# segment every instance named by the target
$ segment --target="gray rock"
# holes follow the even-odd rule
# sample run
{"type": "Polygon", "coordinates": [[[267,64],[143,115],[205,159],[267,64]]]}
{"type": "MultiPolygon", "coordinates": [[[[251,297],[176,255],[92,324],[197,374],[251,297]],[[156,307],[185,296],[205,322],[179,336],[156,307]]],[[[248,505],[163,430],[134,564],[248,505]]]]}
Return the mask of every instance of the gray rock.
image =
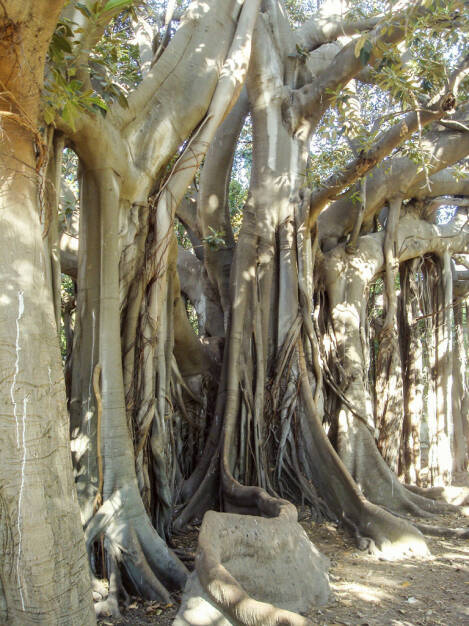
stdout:
{"type": "MultiPolygon", "coordinates": [[[[199,551],[207,544],[219,561],[253,599],[296,613],[307,613],[312,607],[326,603],[330,592],[327,572],[330,561],[315,548],[300,525],[294,520],[282,518],[263,518],[254,516],[209,512],[205,515],[199,539],[199,551]]],[[[174,622],[175,626],[216,626],[225,626],[234,622],[220,609],[203,588],[195,571],[189,579],[185,590],[181,607],[174,622]]]]}

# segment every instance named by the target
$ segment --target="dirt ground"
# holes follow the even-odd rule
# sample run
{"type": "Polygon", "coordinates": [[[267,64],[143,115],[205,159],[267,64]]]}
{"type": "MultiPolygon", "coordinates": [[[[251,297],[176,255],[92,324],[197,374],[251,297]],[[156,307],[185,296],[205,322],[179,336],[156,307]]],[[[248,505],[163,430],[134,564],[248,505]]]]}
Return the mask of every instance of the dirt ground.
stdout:
{"type": "MultiPolygon", "coordinates": [[[[332,561],[329,573],[332,593],[328,604],[311,612],[310,617],[315,625],[406,626],[420,625],[469,626],[469,540],[426,537],[432,556],[426,559],[416,558],[388,562],[358,551],[352,538],[347,532],[328,523],[316,525],[307,520],[307,511],[300,511],[301,522],[312,542],[332,561]]],[[[176,594],[172,607],[162,607],[155,603],[132,602],[119,619],[102,619],[99,624],[107,626],[113,624],[139,626],[147,624],[170,625],[177,611],[181,594],[176,594]]],[[[185,535],[174,538],[177,547],[193,553],[196,547],[197,531],[193,530],[185,535]]],[[[469,517],[459,516],[437,517],[433,523],[455,528],[469,526],[469,517]]],[[[454,484],[469,486],[469,473],[459,474],[454,484]]]]}

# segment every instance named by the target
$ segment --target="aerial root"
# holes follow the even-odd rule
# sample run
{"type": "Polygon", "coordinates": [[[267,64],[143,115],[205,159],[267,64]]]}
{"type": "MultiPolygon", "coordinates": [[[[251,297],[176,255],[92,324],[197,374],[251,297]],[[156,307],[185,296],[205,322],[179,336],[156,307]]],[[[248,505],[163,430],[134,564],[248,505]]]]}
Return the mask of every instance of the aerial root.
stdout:
{"type": "Polygon", "coordinates": [[[366,470],[362,470],[361,474],[367,476],[363,481],[366,485],[364,492],[367,499],[395,514],[396,512],[409,514],[413,516],[431,519],[437,515],[456,513],[462,513],[461,509],[453,504],[442,501],[438,501],[432,498],[431,494],[422,495],[419,489],[414,489],[400,482],[392,471],[386,465],[381,465],[381,472],[385,472],[384,476],[388,477],[388,481],[380,481],[374,484],[368,480],[368,477],[373,475],[373,469],[367,465],[366,470]]]}
{"type": "Polygon", "coordinates": [[[128,595],[123,586],[119,568],[117,562],[112,546],[106,538],[104,545],[106,552],[106,558],[109,586],[107,597],[95,602],[94,609],[97,617],[109,617],[120,618],[119,599],[120,594],[124,596],[126,603],[128,602],[128,595]]]}
{"type": "Polygon", "coordinates": [[[179,513],[173,523],[173,531],[179,532],[193,520],[196,518],[202,518],[205,511],[209,509],[214,499],[213,494],[218,492],[217,488],[219,459],[218,455],[215,455],[211,462],[207,472],[200,484],[179,513]]]}
{"type": "MultiPolygon", "coordinates": [[[[426,518],[431,519],[437,514],[430,510],[424,508],[412,498],[412,494],[404,494],[404,503],[401,510],[404,510],[406,513],[416,517],[426,518]]],[[[400,514],[394,509],[383,506],[383,508],[391,513],[400,517],[405,517],[404,515],[400,514]]]]}
{"type": "Polygon", "coordinates": [[[238,623],[245,624],[267,625],[280,623],[291,626],[312,626],[312,621],[298,614],[276,607],[271,604],[255,600],[244,591],[237,581],[216,558],[209,554],[201,552],[197,565],[197,570],[199,577],[205,584],[203,585],[208,593],[222,609],[230,614],[238,623]]]}
{"type": "Polygon", "coordinates": [[[357,548],[361,551],[365,551],[371,554],[375,554],[379,553],[379,549],[378,549],[374,540],[370,537],[363,534],[360,531],[357,525],[347,514],[343,512],[342,517],[343,524],[350,529],[354,537],[357,548]]]}

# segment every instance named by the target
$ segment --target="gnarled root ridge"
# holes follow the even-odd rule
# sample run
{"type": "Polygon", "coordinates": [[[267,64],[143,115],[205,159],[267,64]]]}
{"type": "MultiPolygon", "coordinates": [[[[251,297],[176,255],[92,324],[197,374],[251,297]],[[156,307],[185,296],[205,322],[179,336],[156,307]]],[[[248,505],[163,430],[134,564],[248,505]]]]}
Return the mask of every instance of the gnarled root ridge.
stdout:
{"type": "Polygon", "coordinates": [[[416,523],[415,525],[423,534],[431,536],[435,536],[447,538],[465,539],[469,538],[469,528],[451,528],[443,526],[428,525],[420,523],[416,523]]]}
{"type": "Polygon", "coordinates": [[[366,549],[370,552],[378,554],[383,558],[391,560],[411,556],[427,557],[430,553],[422,533],[412,524],[406,520],[398,517],[369,502],[365,502],[359,524],[356,530],[356,535],[359,540],[358,546],[362,549],[366,549]]]}
{"type": "Polygon", "coordinates": [[[293,626],[311,625],[311,621],[298,613],[307,613],[313,606],[322,604],[327,601],[330,592],[327,572],[328,560],[316,550],[297,521],[287,514],[271,518],[209,511],[205,514],[199,537],[199,545],[196,560],[196,570],[189,580],[180,610],[175,621],[175,626],[221,624],[271,625],[276,624],[289,624],[293,626]]]}
{"type": "MultiPolygon", "coordinates": [[[[453,486],[439,487],[423,488],[413,485],[406,485],[406,488],[413,493],[426,498],[439,501],[444,502],[455,507],[469,507],[469,489],[468,487],[461,487],[453,486]]],[[[467,514],[469,514],[469,508],[468,509],[467,514]]]]}
{"type": "Polygon", "coordinates": [[[130,587],[133,592],[148,600],[156,600],[171,603],[169,590],[183,588],[188,576],[188,571],[153,528],[143,506],[136,487],[130,486],[115,491],[111,497],[107,499],[90,522],[85,532],[88,554],[92,553],[92,545],[98,537],[103,536],[109,579],[109,596],[95,606],[96,613],[111,615],[115,617],[119,615],[118,602],[119,596],[126,596],[122,578],[125,578],[126,587],[130,587]]]}
{"type": "Polygon", "coordinates": [[[355,447],[356,452],[353,457],[346,459],[348,468],[356,482],[360,485],[362,492],[369,501],[377,505],[385,507],[388,511],[398,514],[409,514],[415,517],[422,517],[431,518],[435,515],[453,513],[462,513],[461,509],[453,504],[445,502],[442,498],[435,499],[437,492],[412,487],[401,483],[380,454],[370,433],[360,422],[356,427],[354,440],[349,444],[355,447]]]}

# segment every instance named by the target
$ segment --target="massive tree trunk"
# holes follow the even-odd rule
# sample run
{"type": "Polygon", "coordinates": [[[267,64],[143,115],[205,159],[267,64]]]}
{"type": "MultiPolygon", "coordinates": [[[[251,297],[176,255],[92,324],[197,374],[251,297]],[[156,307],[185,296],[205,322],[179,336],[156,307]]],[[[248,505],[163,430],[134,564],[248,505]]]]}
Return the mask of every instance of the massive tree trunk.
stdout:
{"type": "Polygon", "coordinates": [[[352,259],[342,246],[329,253],[325,267],[324,281],[326,285],[331,322],[329,333],[335,349],[330,358],[337,361],[335,367],[339,374],[336,382],[342,401],[337,413],[338,424],[337,443],[340,457],[366,496],[376,503],[397,511],[417,511],[405,492],[379,453],[375,443],[375,431],[368,379],[366,352],[367,338],[364,326],[367,287],[373,279],[383,260],[383,256],[379,241],[364,237],[352,259]]]}
{"type": "MultiPolygon", "coordinates": [[[[129,97],[127,111],[115,102],[104,116],[81,110],[74,128],[57,121],[81,160],[78,292],[71,405],[73,450],[81,510],[93,571],[104,572],[93,545],[102,537],[110,582],[109,599],[97,608],[118,614],[118,596],[126,588],[147,598],[169,600],[169,589],[183,585],[187,571],[165,544],[177,505],[177,528],[220,502],[226,511],[253,513],[290,520],[297,517],[293,506],[281,498],[309,504],[318,515],[346,523],[362,546],[392,553],[427,553],[423,537],[414,526],[376,505],[398,512],[423,515],[448,509],[404,488],[386,462],[395,470],[405,405],[396,330],[397,301],[395,287],[398,265],[429,253],[443,258],[448,268],[450,253],[467,248],[467,228],[459,214],[447,228],[433,227],[423,210],[401,201],[421,194],[422,177],[406,158],[394,157],[384,167],[374,167],[413,133],[447,115],[455,101],[457,70],[449,77],[446,91],[436,94],[423,108],[401,116],[359,152],[353,140],[351,161],[308,190],[308,154],[313,132],[338,93],[363,73],[364,62],[378,68],[387,46],[396,45],[428,13],[422,1],[393,14],[393,29],[377,18],[350,24],[328,14],[328,4],[295,37],[280,0],[253,2],[192,2],[167,48],[142,65],[143,81],[129,97]],[[227,198],[235,145],[248,107],[253,121],[253,160],[250,190],[237,243],[232,233],[227,198]],[[387,305],[376,368],[380,381],[377,423],[369,395],[367,300],[369,286],[385,271],[387,305]],[[178,278],[173,220],[177,211],[197,249],[179,256],[181,283],[178,278]],[[199,312],[199,329],[217,339],[199,341],[188,322],[180,286],[199,312]],[[203,160],[197,208],[179,207],[203,160]],[[391,205],[385,233],[377,232],[373,220],[386,201],[391,205]],[[357,53],[357,42],[341,37],[364,32],[370,58],[357,53]],[[351,206],[355,183],[360,186],[360,211],[351,206]],[[234,108],[250,62],[247,89],[234,108]],[[214,348],[225,341],[222,368],[214,348]],[[390,389],[391,374],[399,381],[399,393],[390,389]],[[250,60],[251,35],[257,17],[253,54],[250,60]],[[190,289],[187,274],[201,277],[190,289]],[[340,35],[341,43],[326,43],[340,35]],[[328,422],[330,440],[322,424],[328,422]],[[211,396],[218,383],[216,402],[211,396]]],[[[426,134],[426,148],[440,156],[427,172],[436,188],[465,194],[464,184],[433,179],[440,168],[459,159],[464,152],[453,133],[426,134]]],[[[89,20],[81,11],[77,45],[78,76],[85,86],[89,84],[88,55],[106,27],[106,19],[89,20]]],[[[204,551],[196,563],[199,576],[216,601],[239,617],[216,580],[217,568],[204,551]]],[[[446,357],[438,385],[440,423],[450,397],[448,361],[450,338],[446,329],[446,357]]],[[[444,301],[451,303],[451,286],[446,282],[444,301]]],[[[256,605],[243,620],[257,620],[256,605]]],[[[451,442],[450,419],[445,434],[451,442]]]]}
{"type": "Polygon", "coordinates": [[[21,3],[4,2],[1,9],[0,76],[2,91],[0,102],[2,126],[1,165],[2,174],[1,187],[2,244],[0,248],[0,273],[2,280],[2,294],[0,300],[1,441],[0,520],[0,621],[21,625],[37,623],[60,624],[91,624],[95,622],[90,585],[70,457],[64,381],[57,336],[57,319],[52,296],[58,282],[51,281],[50,260],[44,240],[44,224],[40,220],[45,214],[44,180],[46,165],[46,147],[38,130],[40,93],[43,77],[45,55],[62,3],[37,1],[21,3]]]}
{"type": "MultiPolygon", "coordinates": [[[[221,459],[221,478],[225,510],[248,511],[269,515],[279,514],[279,504],[265,493],[276,493],[295,499],[304,498],[320,512],[345,520],[355,531],[374,540],[380,549],[426,551],[425,543],[416,529],[372,505],[365,500],[328,440],[321,423],[323,412],[322,380],[316,332],[311,320],[314,253],[315,247],[306,229],[308,198],[302,200],[300,190],[306,160],[308,137],[294,137],[283,123],[279,94],[283,87],[283,64],[293,45],[280,15],[273,7],[274,27],[259,19],[256,29],[255,48],[248,83],[254,138],[253,169],[249,199],[245,208],[232,274],[232,302],[224,371],[219,394],[220,405],[224,407],[221,459]],[[241,486],[240,482],[258,485],[256,489],[241,486]]],[[[188,508],[193,516],[206,507],[202,495],[212,488],[213,472],[199,473],[199,480],[191,484],[193,499],[188,508]]],[[[360,345],[359,326],[348,330],[348,339],[360,345]]],[[[287,81],[296,82],[294,64],[286,73],[287,81]]],[[[334,278],[345,275],[345,266],[332,271],[334,278]]],[[[361,279],[356,296],[364,303],[361,279]]],[[[342,307],[338,321],[343,324],[345,312],[342,307]]],[[[377,457],[390,475],[372,441],[377,457]]],[[[347,362],[346,373],[354,376],[347,362]]],[[[334,301],[330,306],[334,318],[334,301]]]]}
{"type": "MultiPolygon", "coordinates": [[[[424,516],[452,509],[406,489],[388,466],[376,447],[372,407],[368,387],[366,308],[368,286],[387,265],[388,329],[394,327],[396,312],[395,283],[397,264],[430,252],[444,256],[467,246],[467,229],[460,219],[448,229],[439,229],[412,213],[400,220],[398,210],[394,211],[385,243],[382,232],[360,237],[361,223],[357,220],[349,246],[327,241],[332,250],[323,256],[318,249],[314,226],[320,211],[352,182],[360,178],[422,121],[413,115],[383,134],[370,150],[363,152],[311,194],[303,185],[309,141],[327,102],[326,94],[349,80],[359,70],[345,48],[336,56],[333,74],[316,67],[311,84],[303,86],[302,60],[278,2],[267,2],[256,27],[254,49],[247,85],[253,128],[253,157],[251,183],[233,263],[226,345],[215,414],[202,459],[181,492],[185,505],[176,522],[177,527],[202,514],[211,504],[211,496],[220,484],[224,510],[279,517],[295,515],[281,497],[309,503],[318,514],[341,520],[354,531],[362,547],[373,547],[393,553],[426,553],[426,545],[420,532],[401,518],[402,512],[424,516]],[[336,395],[337,412],[330,417],[339,454],[334,450],[323,429],[324,393],[336,395]],[[395,517],[364,498],[398,513],[395,517]]],[[[232,614],[226,577],[215,585],[216,566],[201,556],[197,569],[199,578],[216,603],[232,614]]],[[[403,413],[403,392],[394,410],[397,425],[392,447],[396,467],[403,413]]],[[[205,189],[221,189],[226,170],[217,171],[217,181],[208,181],[210,167],[203,177],[205,189]]],[[[425,123],[442,115],[445,102],[441,102],[425,123]]],[[[213,199],[214,205],[222,207],[220,190],[213,199]]],[[[390,349],[400,355],[396,336],[390,349]]],[[[210,203],[199,203],[199,209],[210,212],[210,203]]],[[[222,167],[231,167],[226,157],[222,167]]],[[[256,620],[255,608],[250,618],[256,620]]]]}
{"type": "MultiPolygon", "coordinates": [[[[422,510],[435,511],[439,508],[436,504],[408,493],[402,486],[378,453],[373,440],[375,435],[367,382],[367,372],[365,355],[367,336],[363,329],[363,324],[366,301],[366,289],[384,263],[382,244],[382,233],[362,237],[356,255],[350,260],[344,247],[339,246],[329,253],[325,265],[325,281],[332,324],[333,343],[336,347],[334,354],[341,366],[339,370],[342,376],[337,385],[341,391],[343,403],[338,415],[338,448],[340,456],[368,498],[393,510],[423,514],[422,510]]],[[[456,225],[451,226],[452,237],[445,240],[436,235],[438,229],[423,221],[408,219],[401,221],[397,237],[400,259],[404,261],[424,253],[432,252],[444,255],[466,245],[464,239],[460,239],[456,225]],[[415,238],[406,237],[406,228],[415,233],[415,238]]]]}
{"type": "MultiPolygon", "coordinates": [[[[183,587],[188,570],[166,546],[176,494],[182,478],[181,467],[186,465],[174,431],[178,432],[173,406],[186,410],[181,398],[181,372],[195,375],[204,373],[214,361],[196,338],[186,318],[177,277],[173,225],[176,210],[194,176],[216,130],[238,96],[249,59],[250,38],[257,11],[257,4],[231,1],[225,4],[192,2],[171,44],[129,100],[130,116],[116,105],[104,119],[99,115],[80,120],[72,138],[82,166],[77,317],[71,405],[72,415],[72,442],[82,515],[90,557],[96,540],[102,535],[112,581],[109,597],[97,610],[118,614],[118,593],[124,589],[119,572],[124,569],[132,590],[147,598],[169,602],[168,589],[183,587]],[[183,139],[187,144],[168,173],[167,165],[183,139]],[[92,146],[91,135],[99,129],[101,140],[92,146]],[[181,357],[177,364],[173,352],[181,357]]],[[[100,565],[92,561],[93,569],[100,574],[100,565]]],[[[223,332],[222,316],[216,331],[223,332]]]]}

